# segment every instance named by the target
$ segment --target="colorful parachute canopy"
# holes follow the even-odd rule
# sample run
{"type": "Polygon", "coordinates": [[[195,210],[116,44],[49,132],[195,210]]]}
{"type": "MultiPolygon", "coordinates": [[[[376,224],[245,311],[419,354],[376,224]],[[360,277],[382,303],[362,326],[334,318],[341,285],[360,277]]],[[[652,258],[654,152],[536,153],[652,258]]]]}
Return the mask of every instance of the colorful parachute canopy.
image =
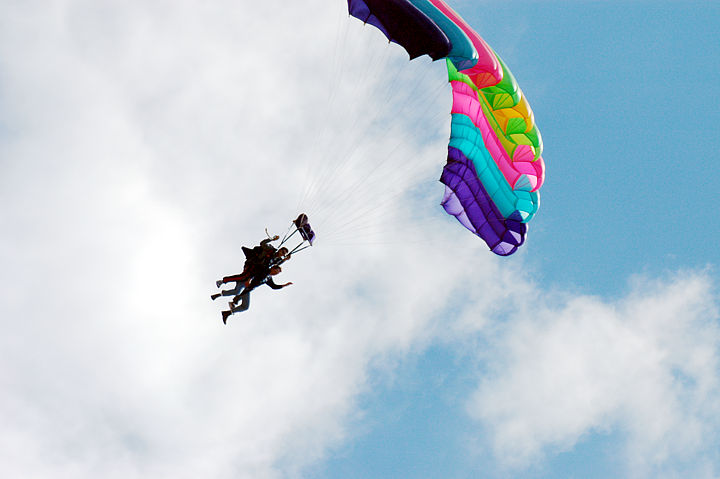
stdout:
{"type": "Polygon", "coordinates": [[[500,58],[468,24],[442,0],[348,0],[349,14],[380,29],[389,39],[405,48],[411,59],[426,54],[434,60],[445,58],[453,94],[451,130],[447,162],[440,180],[446,187],[442,205],[448,213],[454,216],[468,229],[482,238],[494,253],[505,256],[514,253],[525,240],[528,222],[536,214],[539,204],[539,190],[545,178],[541,136],[535,125],[532,111],[514,78],[500,58]]]}

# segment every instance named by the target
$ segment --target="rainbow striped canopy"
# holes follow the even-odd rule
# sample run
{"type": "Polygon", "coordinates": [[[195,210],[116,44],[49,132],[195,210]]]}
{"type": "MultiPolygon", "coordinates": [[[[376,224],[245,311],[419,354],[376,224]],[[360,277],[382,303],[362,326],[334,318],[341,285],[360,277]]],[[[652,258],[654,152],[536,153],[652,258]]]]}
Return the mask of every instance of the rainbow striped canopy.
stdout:
{"type": "Polygon", "coordinates": [[[446,186],[442,206],[468,229],[483,239],[494,253],[504,256],[514,253],[525,240],[528,223],[539,207],[539,190],[545,178],[545,168],[542,156],[542,139],[535,125],[532,111],[511,73],[501,59],[468,24],[442,0],[348,0],[349,14],[380,29],[390,41],[401,45],[412,59],[425,54],[436,60],[445,58],[453,94],[452,119],[447,161],[440,180],[446,186]]]}

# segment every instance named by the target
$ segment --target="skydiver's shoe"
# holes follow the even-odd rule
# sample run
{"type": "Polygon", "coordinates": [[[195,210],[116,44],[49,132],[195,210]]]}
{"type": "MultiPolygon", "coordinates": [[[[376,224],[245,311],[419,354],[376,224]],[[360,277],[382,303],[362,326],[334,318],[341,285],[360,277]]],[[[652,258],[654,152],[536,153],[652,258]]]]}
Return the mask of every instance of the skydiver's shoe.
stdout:
{"type": "Polygon", "coordinates": [[[216,285],[219,289],[222,286],[223,282],[223,280],[218,280],[216,281],[216,285]]]}
{"type": "Polygon", "coordinates": [[[221,296],[221,294],[219,293],[215,294],[213,294],[211,295],[211,299],[214,300],[221,296]]]}
{"type": "Polygon", "coordinates": [[[232,314],[231,311],[223,311],[221,313],[222,315],[222,319],[224,324],[226,324],[227,320],[228,317],[232,314]]]}

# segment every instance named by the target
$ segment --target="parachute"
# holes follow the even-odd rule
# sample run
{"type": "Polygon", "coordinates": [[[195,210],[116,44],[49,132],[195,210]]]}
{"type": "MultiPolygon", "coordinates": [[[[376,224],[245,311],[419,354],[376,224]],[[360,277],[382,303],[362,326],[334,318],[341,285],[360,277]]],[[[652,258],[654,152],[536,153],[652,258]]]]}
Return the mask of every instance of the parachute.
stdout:
{"type": "Polygon", "coordinates": [[[524,242],[527,234],[527,224],[537,212],[539,205],[539,190],[545,179],[545,166],[542,157],[542,139],[534,121],[532,110],[508,68],[500,58],[468,24],[442,0],[348,0],[348,10],[351,15],[378,28],[389,40],[402,46],[412,59],[428,54],[434,61],[445,57],[453,96],[451,129],[447,161],[439,180],[446,186],[442,204],[446,212],[456,217],[463,226],[484,240],[493,252],[502,256],[512,255],[524,242]]]}

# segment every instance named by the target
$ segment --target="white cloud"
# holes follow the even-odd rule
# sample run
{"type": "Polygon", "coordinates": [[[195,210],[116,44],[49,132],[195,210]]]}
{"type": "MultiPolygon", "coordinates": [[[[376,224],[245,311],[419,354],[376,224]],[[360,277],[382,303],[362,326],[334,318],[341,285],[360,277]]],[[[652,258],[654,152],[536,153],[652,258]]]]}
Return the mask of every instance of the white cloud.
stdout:
{"type": "Polygon", "coordinates": [[[689,276],[686,285],[662,285],[614,305],[592,298],[574,298],[561,307],[542,305],[543,290],[521,279],[521,253],[511,262],[499,261],[451,218],[437,213],[442,188],[436,181],[442,162],[449,109],[441,64],[406,63],[401,49],[386,44],[377,31],[348,20],[343,1],[300,2],[281,10],[269,2],[64,2],[4,2],[0,7],[0,220],[1,303],[0,308],[0,470],[4,477],[275,477],[296,475],[353,432],[346,430],[371,364],[419,351],[432,340],[496,339],[495,376],[484,382],[474,399],[475,414],[488,425],[501,456],[509,451],[530,459],[549,446],[571,447],[585,432],[619,426],[638,439],[630,454],[658,461],[691,451],[712,425],[703,415],[716,398],[716,331],[707,324],[708,279],[689,276]],[[302,200],[318,230],[319,245],[289,262],[282,276],[296,284],[280,292],[257,290],[250,311],[221,325],[218,304],[208,300],[214,280],[241,262],[239,246],[260,238],[265,225],[276,231],[286,227],[305,188],[328,170],[331,181],[302,200]],[[517,313],[518,305],[534,315],[497,329],[491,319],[517,313]],[[645,409],[660,394],[669,394],[668,400],[645,409]],[[543,387],[540,395],[525,394],[535,384],[543,387]],[[413,136],[419,128],[428,134],[420,141],[413,136]]]}
{"type": "Polygon", "coordinates": [[[624,449],[629,470],[638,477],[658,477],[658,471],[669,473],[678,463],[713,461],[711,445],[717,441],[720,386],[718,382],[720,334],[715,298],[710,277],[704,274],[681,274],[665,281],[635,280],[628,298],[611,302],[593,297],[571,297],[558,304],[538,304],[521,318],[510,320],[499,334],[489,359],[493,374],[482,381],[470,404],[470,412],[490,429],[496,454],[507,464],[523,466],[539,458],[544,453],[570,449],[590,433],[616,432],[626,437],[624,449]]]}
{"type": "MultiPolygon", "coordinates": [[[[386,192],[413,184],[409,174],[440,167],[434,145],[415,150],[395,132],[380,131],[367,143],[364,131],[388,111],[372,103],[368,90],[379,88],[380,102],[410,100],[392,95],[389,80],[377,85],[374,73],[404,56],[389,46],[373,58],[343,29],[338,34],[319,31],[343,25],[347,16],[316,1],[279,11],[272,4],[226,2],[220,6],[203,6],[196,2],[148,3],[67,1],[40,8],[25,2],[5,3],[0,11],[0,46],[3,117],[8,133],[2,140],[2,304],[0,430],[0,462],[5,477],[272,477],[295,473],[322,456],[328,446],[348,435],[343,426],[364,383],[368,364],[377,357],[411,349],[431,336],[436,312],[445,305],[441,286],[453,283],[453,269],[464,262],[452,251],[438,251],[433,243],[448,241],[441,227],[411,247],[400,247],[399,236],[419,203],[391,201],[386,192]],[[223,327],[218,313],[223,306],[208,300],[215,279],[242,261],[238,246],[260,238],[263,227],[284,228],[295,214],[313,141],[323,127],[339,156],[318,159],[320,168],[349,156],[346,173],[330,176],[335,183],[306,199],[312,218],[322,220],[319,246],[288,263],[284,276],[296,284],[282,292],[256,291],[251,310],[223,327]],[[339,84],[334,103],[326,101],[328,72],[334,68],[350,81],[339,84]],[[354,57],[327,61],[343,45],[354,57]],[[341,217],[362,214],[348,230],[341,217]],[[366,238],[350,250],[342,242],[366,238]],[[334,228],[336,242],[323,242],[334,228]],[[335,35],[336,45],[322,42],[335,35]],[[411,157],[415,164],[397,163],[411,157]]],[[[468,235],[460,243],[475,254],[483,249],[468,235]]],[[[398,125],[416,122],[406,109],[398,125]]],[[[452,221],[439,215],[425,221],[452,221]]]]}

